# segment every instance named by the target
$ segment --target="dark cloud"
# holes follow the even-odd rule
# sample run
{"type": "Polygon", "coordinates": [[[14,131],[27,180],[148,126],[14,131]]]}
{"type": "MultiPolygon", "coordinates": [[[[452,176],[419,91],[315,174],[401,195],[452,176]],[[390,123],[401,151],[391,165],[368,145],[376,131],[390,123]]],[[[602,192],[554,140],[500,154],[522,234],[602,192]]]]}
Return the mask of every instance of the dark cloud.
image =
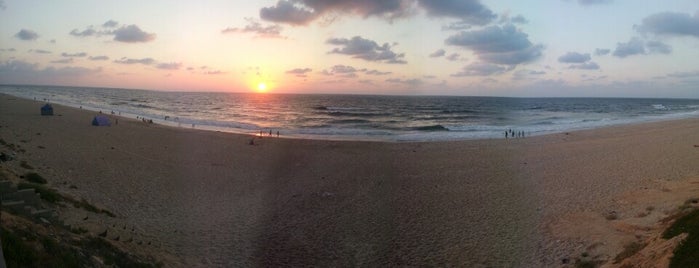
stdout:
{"type": "Polygon", "coordinates": [[[597,56],[601,56],[609,54],[611,50],[609,49],[603,49],[597,48],[596,50],[595,48],[595,53],[593,53],[597,56]]]}
{"type": "Polygon", "coordinates": [[[672,47],[666,44],[659,41],[651,41],[645,42],[638,38],[632,38],[629,42],[625,43],[617,43],[617,47],[612,54],[617,57],[624,58],[628,56],[636,55],[655,54],[670,54],[672,51],[672,47]]]}
{"type": "Polygon", "coordinates": [[[327,53],[349,55],[355,58],[363,59],[369,61],[381,62],[395,64],[403,64],[407,63],[404,59],[404,54],[402,53],[398,54],[392,51],[390,46],[387,42],[380,46],[374,41],[357,36],[356,36],[351,39],[341,38],[332,38],[327,40],[326,43],[337,46],[341,46],[341,48],[335,48],[327,53]]]}
{"type": "Polygon", "coordinates": [[[109,20],[101,25],[103,26],[101,27],[109,28],[113,28],[118,26],[118,22],[113,20],[109,20]]]}
{"type": "Polygon", "coordinates": [[[449,55],[446,58],[447,60],[452,61],[456,61],[460,59],[460,54],[456,53],[453,53],[449,55]]]}
{"type": "Polygon", "coordinates": [[[456,18],[465,23],[476,25],[485,25],[489,23],[497,17],[492,11],[483,5],[477,0],[442,0],[438,1],[430,0],[418,0],[419,5],[426,11],[428,15],[436,17],[447,17],[456,18]]]}
{"type": "Polygon", "coordinates": [[[391,72],[383,72],[376,70],[368,70],[364,72],[366,73],[364,74],[371,75],[387,75],[393,73],[391,72]]]}
{"type": "Polygon", "coordinates": [[[612,2],[612,0],[578,0],[578,3],[582,5],[590,5],[603,4],[607,4],[612,2]]]}
{"type": "Polygon", "coordinates": [[[124,57],[118,60],[114,60],[115,63],[124,64],[138,64],[151,65],[155,63],[156,62],[154,59],[150,58],[135,59],[127,58],[124,57]]]}
{"type": "Polygon", "coordinates": [[[56,40],[55,39],[51,39],[49,42],[53,44],[57,43],[56,42],[56,40]]]}
{"type": "Polygon", "coordinates": [[[648,49],[649,53],[670,54],[672,51],[672,47],[666,44],[659,41],[650,41],[646,42],[646,48],[648,49]]]}
{"type": "Polygon", "coordinates": [[[211,71],[207,71],[203,72],[203,74],[208,75],[220,75],[229,73],[224,71],[218,70],[209,70],[211,71]]]}
{"type": "Polygon", "coordinates": [[[445,44],[463,47],[473,50],[480,59],[488,63],[514,65],[529,62],[537,59],[542,55],[543,45],[534,45],[528,40],[528,35],[518,30],[511,24],[507,24],[502,27],[498,26],[490,26],[479,30],[469,31],[462,31],[455,35],[449,37],[445,40],[445,44]]]}
{"type": "Polygon", "coordinates": [[[73,29],[69,34],[74,36],[81,37],[93,36],[98,34],[98,31],[95,30],[91,28],[89,28],[82,31],[80,31],[77,29],[73,29]]]}
{"type": "Polygon", "coordinates": [[[147,42],[154,40],[156,36],[155,34],[142,31],[138,26],[134,25],[129,25],[127,26],[123,26],[119,28],[113,32],[115,41],[130,43],[147,42]]]}
{"type": "Polygon", "coordinates": [[[109,59],[109,57],[107,56],[91,56],[87,59],[94,61],[110,60],[109,59]]]}
{"type": "Polygon", "coordinates": [[[695,13],[693,17],[686,13],[667,12],[657,13],[644,18],[640,26],[635,26],[636,30],[642,33],[650,33],[660,35],[693,36],[699,38],[699,12],[695,13]]]}
{"type": "Polygon", "coordinates": [[[62,59],[56,60],[50,62],[50,63],[63,64],[69,64],[74,62],[73,58],[66,58],[62,59]]]}
{"type": "Polygon", "coordinates": [[[156,68],[166,70],[178,70],[181,68],[182,64],[183,63],[172,62],[170,63],[160,63],[156,65],[156,68]]]}
{"type": "Polygon", "coordinates": [[[444,49],[438,49],[438,50],[430,54],[429,53],[429,57],[439,57],[444,56],[446,52],[445,51],[444,49]]]}
{"type": "Polygon", "coordinates": [[[87,55],[87,53],[83,52],[78,52],[80,53],[75,53],[71,54],[67,53],[62,53],[61,56],[66,57],[86,57],[87,55]]]}
{"type": "Polygon", "coordinates": [[[305,25],[326,15],[333,16],[348,14],[363,17],[377,17],[389,20],[405,17],[415,14],[415,8],[421,8],[430,16],[455,18],[466,24],[479,25],[485,25],[492,21],[496,16],[492,11],[483,5],[477,0],[444,0],[440,1],[422,0],[335,0],[331,1],[317,0],[279,0],[274,6],[261,8],[260,13],[260,18],[267,21],[297,25],[305,25]]]}
{"type": "Polygon", "coordinates": [[[318,13],[310,11],[308,8],[297,6],[290,1],[280,0],[274,7],[265,7],[260,10],[260,18],[264,20],[280,23],[285,23],[293,25],[305,25],[314,20],[318,15],[318,13]]]}
{"type": "Polygon", "coordinates": [[[282,27],[278,25],[272,25],[264,26],[259,22],[251,18],[246,18],[249,24],[242,28],[234,28],[228,27],[220,32],[224,34],[231,33],[254,33],[257,37],[274,38],[284,38],[280,35],[282,27]]]}
{"type": "Polygon", "coordinates": [[[0,8],[1,10],[5,10],[6,8],[5,2],[4,0],[0,0],[0,8]]]}
{"type": "Polygon", "coordinates": [[[590,54],[588,53],[583,54],[575,52],[567,52],[567,53],[563,55],[558,58],[558,61],[564,63],[583,63],[588,61],[591,60],[590,54]]]}
{"type": "Polygon", "coordinates": [[[51,54],[52,52],[47,50],[39,49],[31,49],[27,51],[30,52],[40,54],[51,54]]]}
{"type": "Polygon", "coordinates": [[[510,69],[500,65],[498,65],[489,63],[477,62],[468,65],[463,68],[462,71],[451,75],[453,77],[476,76],[490,76],[488,75],[502,74],[510,69]]]}
{"type": "Polygon", "coordinates": [[[31,30],[23,29],[22,29],[14,35],[18,39],[27,41],[36,40],[39,36],[37,33],[31,30]]]}
{"type": "Polygon", "coordinates": [[[310,68],[294,68],[296,69],[289,70],[284,73],[289,74],[290,74],[294,75],[298,77],[307,77],[307,75],[305,75],[313,70],[310,68]]]}
{"type": "Polygon", "coordinates": [[[569,66],[570,69],[576,69],[591,70],[595,70],[600,69],[599,65],[597,63],[593,62],[589,61],[591,62],[586,62],[578,64],[574,64],[569,66]]]}

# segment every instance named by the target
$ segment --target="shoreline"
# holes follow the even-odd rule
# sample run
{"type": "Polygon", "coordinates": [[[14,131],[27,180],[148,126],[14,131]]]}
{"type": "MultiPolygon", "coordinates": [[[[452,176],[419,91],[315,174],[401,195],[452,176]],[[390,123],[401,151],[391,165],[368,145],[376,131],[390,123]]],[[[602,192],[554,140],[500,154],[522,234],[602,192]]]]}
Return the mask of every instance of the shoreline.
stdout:
{"type": "MultiPolygon", "coordinates": [[[[133,226],[159,242],[160,249],[178,258],[174,263],[184,265],[400,265],[419,264],[430,265],[461,264],[471,266],[559,266],[562,259],[578,256],[580,244],[573,231],[555,227],[584,211],[583,219],[594,223],[611,211],[617,211],[619,219],[634,218],[636,212],[619,209],[618,197],[645,187],[662,191],[663,183],[688,183],[699,176],[699,168],[696,164],[699,124],[697,118],[620,126],[508,140],[502,139],[425,142],[381,142],[256,138],[254,147],[247,144],[252,136],[146,124],[134,119],[125,119],[110,127],[89,126],[94,112],[55,105],[53,117],[39,117],[40,102],[0,95],[0,136],[9,143],[21,145],[26,152],[18,154],[49,180],[49,185],[64,193],[81,197],[113,212],[119,217],[111,222],[133,226]]],[[[82,215],[64,219],[75,224],[82,215]]]]}
{"type": "MultiPolygon", "coordinates": [[[[440,131],[420,130],[391,132],[390,130],[378,129],[374,131],[388,131],[384,133],[377,133],[367,132],[362,135],[342,134],[303,133],[302,129],[288,128],[272,128],[275,132],[280,130],[283,138],[340,141],[369,141],[402,143],[403,142],[430,142],[496,139],[504,138],[501,132],[493,133],[495,126],[488,125],[478,126],[488,128],[484,132],[471,130],[467,131],[451,130],[440,125],[430,125],[430,127],[439,126],[440,131]]],[[[509,129],[521,130],[527,133],[528,137],[563,133],[567,132],[648,123],[695,118],[699,118],[698,111],[630,117],[626,118],[606,118],[589,122],[585,120],[581,123],[571,125],[564,129],[557,126],[552,129],[546,128],[538,129],[538,124],[524,126],[508,125],[502,126],[502,131],[509,129]]],[[[85,106],[85,110],[97,112],[101,111],[108,115],[110,110],[126,118],[135,118],[144,117],[152,120],[157,124],[185,129],[194,128],[209,131],[248,135],[253,135],[260,131],[270,131],[269,127],[252,130],[244,127],[227,126],[230,122],[209,121],[201,119],[184,118],[177,122],[178,117],[161,115],[157,116],[142,115],[133,111],[121,111],[116,107],[102,109],[85,106]]],[[[83,107],[81,105],[65,104],[59,101],[54,104],[75,108],[83,107]]],[[[32,97],[10,95],[28,100],[32,100],[32,97]]]]}

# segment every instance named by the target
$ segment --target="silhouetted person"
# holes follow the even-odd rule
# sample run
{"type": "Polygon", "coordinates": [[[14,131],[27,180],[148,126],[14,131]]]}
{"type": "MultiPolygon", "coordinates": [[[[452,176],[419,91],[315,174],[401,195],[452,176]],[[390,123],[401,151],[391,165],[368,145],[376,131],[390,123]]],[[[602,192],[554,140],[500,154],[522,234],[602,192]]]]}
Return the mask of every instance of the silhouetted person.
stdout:
{"type": "Polygon", "coordinates": [[[508,139],[508,131],[505,131],[505,138],[508,139]]]}
{"type": "Polygon", "coordinates": [[[279,131],[276,132],[276,133],[277,138],[278,137],[280,136],[279,131]]]}

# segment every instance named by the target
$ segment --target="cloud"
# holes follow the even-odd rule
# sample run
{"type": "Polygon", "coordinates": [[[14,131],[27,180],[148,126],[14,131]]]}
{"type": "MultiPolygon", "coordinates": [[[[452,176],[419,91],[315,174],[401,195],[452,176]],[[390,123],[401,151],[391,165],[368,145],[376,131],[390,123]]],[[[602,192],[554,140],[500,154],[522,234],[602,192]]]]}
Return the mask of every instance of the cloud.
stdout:
{"type": "Polygon", "coordinates": [[[592,70],[596,70],[600,68],[598,64],[590,61],[591,62],[586,62],[578,64],[574,64],[569,66],[570,69],[575,69],[592,70]]]}
{"type": "Polygon", "coordinates": [[[617,57],[624,58],[628,56],[636,55],[655,54],[670,54],[672,51],[672,47],[666,44],[659,41],[649,41],[644,43],[641,39],[637,38],[631,38],[629,42],[625,43],[617,43],[617,47],[612,54],[617,57]]]}
{"type": "Polygon", "coordinates": [[[489,26],[479,30],[469,31],[462,31],[445,39],[445,44],[463,47],[473,50],[478,57],[485,62],[497,64],[515,65],[532,61],[537,59],[542,55],[543,45],[534,45],[528,40],[528,35],[520,31],[510,23],[502,27],[498,26],[489,26]]]}
{"type": "Polygon", "coordinates": [[[578,3],[582,5],[588,5],[605,4],[612,3],[612,0],[578,0],[578,3]]]}
{"type": "Polygon", "coordinates": [[[416,79],[404,79],[393,78],[389,79],[386,79],[385,81],[390,83],[394,83],[403,84],[411,86],[418,86],[423,84],[424,82],[420,79],[414,78],[416,79]]]}
{"type": "Polygon", "coordinates": [[[261,8],[259,16],[263,20],[294,25],[306,25],[324,16],[353,15],[366,18],[375,17],[386,19],[390,21],[399,18],[410,16],[416,13],[416,8],[422,8],[429,16],[455,18],[464,23],[476,25],[485,25],[492,21],[496,16],[492,11],[483,5],[477,0],[443,0],[439,1],[423,0],[337,0],[331,1],[309,0],[279,0],[274,6],[261,8]]]}
{"type": "Polygon", "coordinates": [[[280,0],[274,7],[265,7],[260,10],[260,18],[264,20],[280,23],[285,23],[293,25],[305,25],[314,20],[318,15],[318,13],[313,12],[306,8],[296,5],[290,1],[280,0]]]}
{"type": "Polygon", "coordinates": [[[453,77],[476,76],[486,76],[498,74],[501,74],[509,70],[509,69],[500,65],[493,64],[489,63],[480,62],[476,62],[468,65],[461,70],[463,71],[449,75],[453,77]]]}
{"type": "Polygon", "coordinates": [[[87,55],[88,54],[84,52],[74,53],[72,54],[66,53],[65,52],[61,54],[61,56],[66,57],[86,57],[87,55]]]}
{"type": "Polygon", "coordinates": [[[109,20],[101,25],[103,26],[101,27],[109,28],[113,28],[118,26],[118,22],[113,20],[109,20]]]}
{"type": "Polygon", "coordinates": [[[447,60],[452,61],[456,61],[460,59],[460,55],[457,53],[453,53],[446,57],[447,60]]]}
{"type": "Polygon", "coordinates": [[[644,46],[643,41],[637,38],[632,38],[629,42],[625,43],[618,43],[616,48],[612,54],[617,57],[624,58],[628,56],[640,54],[645,54],[645,50],[644,46]]]}
{"type": "Polygon", "coordinates": [[[73,29],[69,34],[74,36],[81,37],[93,36],[98,34],[99,33],[95,30],[91,28],[89,28],[82,31],[80,31],[77,29],[73,29]]]}
{"type": "Polygon", "coordinates": [[[524,17],[521,14],[511,18],[510,21],[511,23],[516,24],[527,24],[529,21],[524,17]]]}
{"type": "Polygon", "coordinates": [[[383,72],[376,70],[368,70],[364,72],[366,73],[364,74],[371,75],[387,75],[393,73],[391,72],[383,72]]]}
{"type": "Polygon", "coordinates": [[[535,77],[536,76],[540,76],[546,74],[546,72],[544,71],[540,71],[524,69],[522,69],[514,72],[512,78],[514,80],[523,80],[528,78],[530,79],[535,77]]]}
{"type": "Polygon", "coordinates": [[[94,61],[110,60],[109,59],[109,57],[107,56],[91,56],[87,59],[94,61]]]}
{"type": "Polygon", "coordinates": [[[229,73],[224,71],[218,70],[213,70],[209,71],[203,72],[203,74],[208,75],[220,75],[229,73]]]}
{"type": "Polygon", "coordinates": [[[392,51],[390,46],[387,42],[380,46],[374,41],[357,36],[356,36],[351,39],[341,38],[331,38],[326,41],[327,44],[341,46],[341,48],[336,48],[328,52],[332,54],[342,54],[369,61],[380,62],[395,64],[403,64],[407,63],[404,59],[404,54],[402,53],[398,54],[392,51]]]}
{"type": "Polygon", "coordinates": [[[147,42],[154,40],[156,36],[155,34],[142,31],[138,26],[134,25],[129,25],[127,26],[123,26],[119,28],[113,32],[115,41],[130,43],[147,42]]]}
{"type": "Polygon", "coordinates": [[[597,56],[601,56],[609,54],[611,50],[609,49],[603,49],[597,48],[596,47],[594,55],[595,54],[597,56]]]}
{"type": "Polygon", "coordinates": [[[114,60],[114,63],[125,64],[138,64],[151,65],[155,63],[156,62],[155,60],[151,58],[146,58],[138,59],[126,58],[124,57],[118,60],[114,60]]]}
{"type": "Polygon", "coordinates": [[[29,41],[36,40],[39,36],[37,33],[31,30],[23,29],[22,29],[14,35],[17,38],[21,40],[29,41]]]}
{"type": "MultiPolygon", "coordinates": [[[[81,31],[77,29],[73,29],[69,34],[78,37],[85,37],[94,36],[98,37],[103,35],[114,36],[113,40],[120,42],[131,43],[148,42],[153,40],[156,38],[156,34],[152,33],[148,33],[142,30],[137,25],[133,25],[122,26],[115,30],[95,30],[92,26],[88,26],[85,30],[81,31]]],[[[110,20],[101,25],[105,28],[113,28],[119,25],[115,20],[110,20]]]]}
{"type": "Polygon", "coordinates": [[[66,58],[58,60],[50,61],[50,63],[63,64],[69,64],[74,62],[73,58],[66,58]]]}
{"type": "Polygon", "coordinates": [[[343,65],[335,65],[330,68],[331,69],[326,69],[321,71],[321,74],[329,76],[332,76],[337,74],[338,76],[343,77],[350,78],[357,77],[357,72],[362,70],[357,70],[357,69],[351,66],[343,65]]]}
{"type": "Polygon", "coordinates": [[[672,52],[672,47],[666,44],[659,41],[649,41],[647,42],[646,43],[646,47],[650,53],[669,54],[672,52]]]}
{"type": "Polygon", "coordinates": [[[298,77],[307,77],[307,75],[305,75],[313,70],[310,68],[294,68],[296,69],[288,70],[284,73],[294,75],[298,77]]]}
{"type": "Polygon", "coordinates": [[[438,50],[430,54],[429,53],[429,57],[439,57],[444,56],[446,52],[445,51],[444,49],[438,49],[438,50]]]}
{"type": "Polygon", "coordinates": [[[588,61],[591,60],[590,54],[588,53],[583,54],[575,52],[567,52],[567,53],[563,55],[558,58],[558,61],[564,63],[583,63],[588,61]]]}
{"type": "Polygon", "coordinates": [[[699,77],[699,69],[698,71],[682,72],[676,72],[667,74],[667,76],[671,77],[680,78],[684,78],[699,77]]]}
{"type": "Polygon", "coordinates": [[[31,49],[27,51],[30,52],[31,52],[39,54],[51,54],[52,52],[47,50],[37,49],[31,49]]]}
{"type": "Polygon", "coordinates": [[[1,10],[5,10],[6,8],[5,2],[4,0],[0,0],[0,8],[1,10]]]}
{"type": "Polygon", "coordinates": [[[280,35],[282,27],[278,25],[272,25],[264,26],[259,22],[252,18],[246,18],[246,21],[248,21],[248,25],[243,28],[234,28],[228,27],[220,32],[224,34],[233,33],[254,33],[257,37],[274,38],[284,38],[280,35]]]}
{"type": "Polygon", "coordinates": [[[11,61],[0,62],[0,80],[12,83],[18,82],[25,83],[37,82],[37,79],[41,79],[45,81],[49,81],[54,78],[61,77],[72,77],[89,75],[101,72],[101,68],[92,69],[81,67],[70,66],[58,68],[52,67],[48,67],[41,69],[38,64],[34,64],[19,60],[9,60],[11,61]]]}
{"type": "Polygon", "coordinates": [[[485,25],[489,23],[497,17],[492,11],[483,5],[477,0],[442,0],[438,1],[430,0],[418,0],[419,5],[426,11],[428,15],[435,17],[445,17],[456,18],[465,23],[476,25],[485,25]]]}
{"type": "Polygon", "coordinates": [[[160,63],[156,65],[156,68],[166,70],[177,70],[181,68],[182,64],[183,63],[172,62],[170,63],[160,63]]]}
{"type": "Polygon", "coordinates": [[[673,12],[664,12],[651,15],[643,19],[641,26],[633,26],[639,33],[650,33],[658,35],[691,36],[699,38],[699,12],[694,14],[694,16],[690,16],[690,14],[673,12]]]}

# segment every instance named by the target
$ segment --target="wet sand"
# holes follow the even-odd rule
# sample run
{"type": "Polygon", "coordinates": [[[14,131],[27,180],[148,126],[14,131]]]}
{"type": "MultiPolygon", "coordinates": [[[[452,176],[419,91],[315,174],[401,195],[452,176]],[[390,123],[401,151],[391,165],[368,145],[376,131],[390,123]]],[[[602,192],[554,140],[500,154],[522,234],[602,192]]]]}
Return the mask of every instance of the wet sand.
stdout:
{"type": "MultiPolygon", "coordinates": [[[[638,211],[619,205],[620,197],[643,188],[654,189],[665,183],[688,183],[699,176],[699,118],[622,126],[508,140],[502,139],[446,142],[399,143],[307,140],[267,137],[255,138],[255,145],[248,145],[252,136],[169,127],[125,118],[109,127],[96,127],[89,125],[95,112],[54,105],[56,116],[39,116],[39,102],[0,95],[0,137],[8,143],[20,144],[25,151],[19,156],[30,163],[61,192],[83,198],[117,214],[115,219],[100,219],[100,224],[132,226],[161,250],[174,258],[168,264],[182,266],[387,266],[409,265],[422,266],[515,267],[561,266],[589,242],[579,238],[586,235],[562,223],[585,212],[595,221],[612,211],[621,219],[635,217],[638,211]]],[[[610,247],[605,251],[613,258],[618,247],[610,247]]],[[[76,220],[64,215],[67,223],[76,220]]]]}

